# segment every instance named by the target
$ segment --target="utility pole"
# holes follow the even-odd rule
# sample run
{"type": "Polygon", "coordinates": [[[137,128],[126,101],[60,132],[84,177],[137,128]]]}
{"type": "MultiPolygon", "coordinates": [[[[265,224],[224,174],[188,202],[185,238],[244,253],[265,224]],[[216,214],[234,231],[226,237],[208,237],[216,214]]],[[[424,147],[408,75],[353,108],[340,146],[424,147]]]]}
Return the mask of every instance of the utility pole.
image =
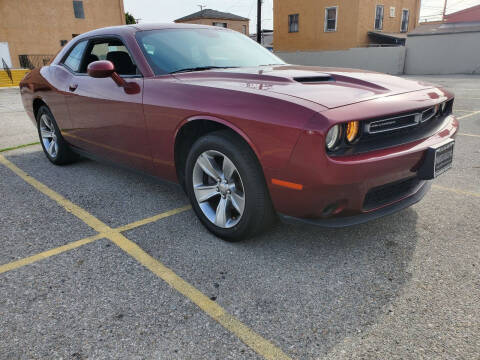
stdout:
{"type": "Polygon", "coordinates": [[[445,22],[445,18],[447,6],[447,0],[445,0],[444,3],[443,14],[442,18],[442,22],[445,22]]]}
{"type": "Polygon", "coordinates": [[[200,11],[202,11],[204,7],[205,9],[206,7],[206,5],[202,5],[198,4],[200,5],[196,5],[200,7],[200,11]]]}
{"type": "Polygon", "coordinates": [[[260,45],[262,41],[262,30],[261,32],[262,24],[262,0],[257,0],[257,41],[260,45]]]}

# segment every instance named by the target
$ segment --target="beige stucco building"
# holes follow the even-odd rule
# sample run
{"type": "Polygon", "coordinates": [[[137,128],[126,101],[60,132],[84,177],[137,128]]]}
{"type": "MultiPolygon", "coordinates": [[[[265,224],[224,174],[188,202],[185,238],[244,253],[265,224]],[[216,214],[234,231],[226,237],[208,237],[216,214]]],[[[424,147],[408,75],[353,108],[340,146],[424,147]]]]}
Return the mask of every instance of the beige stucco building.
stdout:
{"type": "Polygon", "coordinates": [[[242,33],[249,36],[249,19],[236,15],[230,13],[220,12],[215,10],[209,9],[203,9],[203,10],[181,18],[174,21],[177,23],[186,23],[207,25],[223,27],[231,29],[242,33]]]}
{"type": "Polygon", "coordinates": [[[401,40],[405,33],[414,29],[419,22],[420,0],[301,0],[274,0],[274,28],[275,36],[274,47],[275,51],[331,50],[337,50],[367,46],[378,41],[383,37],[387,42],[389,37],[401,40]]]}
{"type": "Polygon", "coordinates": [[[47,58],[54,55],[70,40],[76,35],[97,28],[108,26],[125,24],[123,0],[85,0],[81,1],[61,0],[0,0],[0,68],[2,68],[2,56],[11,67],[16,68],[21,67],[20,61],[21,55],[28,55],[27,59],[23,56],[22,64],[24,68],[26,60],[33,62],[45,62],[47,58]]]}

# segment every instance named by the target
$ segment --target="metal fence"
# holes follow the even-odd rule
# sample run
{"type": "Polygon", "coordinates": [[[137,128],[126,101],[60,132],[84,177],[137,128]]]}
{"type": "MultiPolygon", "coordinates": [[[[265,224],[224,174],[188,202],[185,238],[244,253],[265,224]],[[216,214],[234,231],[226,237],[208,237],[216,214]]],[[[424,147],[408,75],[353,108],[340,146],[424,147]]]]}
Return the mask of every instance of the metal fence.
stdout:
{"type": "Polygon", "coordinates": [[[53,59],[54,55],[19,55],[19,59],[20,65],[23,68],[33,69],[36,68],[41,67],[46,65],[53,59]]]}
{"type": "Polygon", "coordinates": [[[387,47],[352,48],[347,50],[315,51],[279,52],[274,53],[288,63],[311,66],[323,66],[342,67],[363,69],[368,70],[392,74],[402,74],[404,70],[406,51],[404,46],[387,47]]]}

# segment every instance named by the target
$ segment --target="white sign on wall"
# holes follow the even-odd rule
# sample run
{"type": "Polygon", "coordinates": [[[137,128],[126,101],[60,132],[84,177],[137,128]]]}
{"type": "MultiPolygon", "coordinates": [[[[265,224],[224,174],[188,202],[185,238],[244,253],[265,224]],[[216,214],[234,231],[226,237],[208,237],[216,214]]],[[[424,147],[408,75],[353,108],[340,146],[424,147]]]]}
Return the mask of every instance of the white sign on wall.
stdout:
{"type": "Polygon", "coordinates": [[[3,67],[2,57],[5,62],[6,62],[7,66],[11,68],[12,66],[12,64],[9,50],[8,43],[6,42],[0,42],[0,68],[4,68],[3,67]]]}

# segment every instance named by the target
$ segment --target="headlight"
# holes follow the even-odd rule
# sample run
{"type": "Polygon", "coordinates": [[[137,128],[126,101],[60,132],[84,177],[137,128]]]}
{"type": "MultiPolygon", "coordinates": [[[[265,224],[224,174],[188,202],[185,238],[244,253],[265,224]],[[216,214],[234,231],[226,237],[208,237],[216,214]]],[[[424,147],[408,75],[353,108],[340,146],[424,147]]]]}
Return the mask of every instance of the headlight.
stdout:
{"type": "Polygon", "coordinates": [[[334,125],[328,132],[326,138],[326,146],[328,150],[332,150],[338,143],[339,140],[341,136],[341,126],[339,125],[334,125]]]}
{"type": "Polygon", "coordinates": [[[357,137],[359,133],[359,122],[357,121],[352,121],[348,123],[346,129],[346,140],[350,143],[352,143],[357,137]]]}

